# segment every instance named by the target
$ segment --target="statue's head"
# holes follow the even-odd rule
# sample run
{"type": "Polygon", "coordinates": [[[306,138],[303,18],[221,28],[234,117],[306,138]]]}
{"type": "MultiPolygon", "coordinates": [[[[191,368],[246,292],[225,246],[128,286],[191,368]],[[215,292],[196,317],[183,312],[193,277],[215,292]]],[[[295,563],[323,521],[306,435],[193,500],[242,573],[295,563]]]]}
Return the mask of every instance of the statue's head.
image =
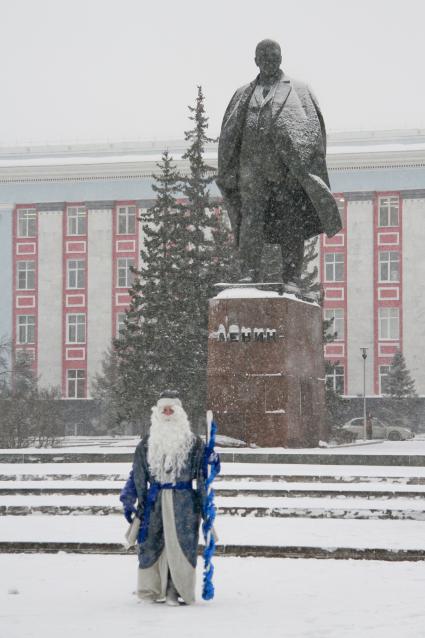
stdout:
{"type": "Polygon", "coordinates": [[[275,75],[279,69],[282,61],[281,49],[279,44],[275,41],[266,38],[257,44],[255,52],[255,64],[259,67],[260,71],[266,75],[275,75]]]}

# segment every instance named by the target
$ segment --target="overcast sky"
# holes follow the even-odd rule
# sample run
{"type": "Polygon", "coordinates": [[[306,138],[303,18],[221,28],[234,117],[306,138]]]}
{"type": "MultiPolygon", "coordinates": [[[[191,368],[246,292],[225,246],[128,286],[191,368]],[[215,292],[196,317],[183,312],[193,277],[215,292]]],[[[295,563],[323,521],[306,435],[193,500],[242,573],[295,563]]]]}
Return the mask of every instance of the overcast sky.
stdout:
{"type": "Polygon", "coordinates": [[[234,90],[254,78],[257,72],[253,59],[256,42],[264,38],[273,38],[281,44],[283,51],[283,69],[290,75],[308,83],[317,95],[329,130],[404,128],[425,128],[425,42],[424,38],[425,10],[424,0],[198,0],[0,0],[0,58],[1,62],[0,147],[11,144],[182,138],[187,126],[187,105],[194,102],[197,84],[203,84],[212,137],[218,135],[223,112],[234,90]]]}

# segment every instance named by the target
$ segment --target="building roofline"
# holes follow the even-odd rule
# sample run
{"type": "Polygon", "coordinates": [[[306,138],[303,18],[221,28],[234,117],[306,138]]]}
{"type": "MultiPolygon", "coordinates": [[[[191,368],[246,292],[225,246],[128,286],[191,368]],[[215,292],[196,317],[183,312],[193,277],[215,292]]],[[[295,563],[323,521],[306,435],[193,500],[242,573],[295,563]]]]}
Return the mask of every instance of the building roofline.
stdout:
{"type": "MultiPolygon", "coordinates": [[[[162,151],[168,149],[179,169],[184,174],[188,169],[188,162],[181,159],[188,145],[184,140],[127,141],[102,143],[36,145],[32,146],[0,147],[0,183],[21,182],[94,179],[136,179],[149,177],[158,172],[157,164],[161,159],[162,151]]],[[[345,131],[331,132],[328,136],[327,164],[330,171],[388,168],[425,167],[425,129],[397,129],[374,131],[345,131]]],[[[217,165],[217,142],[207,144],[205,148],[205,159],[215,169],[217,165]]]]}
{"type": "MultiPolygon", "coordinates": [[[[28,143],[21,145],[0,146],[0,159],[5,160],[22,159],[80,157],[92,156],[99,157],[105,156],[109,157],[131,155],[159,155],[166,149],[177,154],[183,154],[187,147],[187,142],[179,138],[170,139],[136,140],[100,142],[53,143],[41,144],[28,143]]],[[[414,129],[357,130],[349,131],[328,131],[328,147],[353,146],[364,146],[394,144],[410,145],[425,144],[425,129],[414,129]]],[[[206,150],[215,151],[218,143],[214,142],[206,145],[206,150]]]]}

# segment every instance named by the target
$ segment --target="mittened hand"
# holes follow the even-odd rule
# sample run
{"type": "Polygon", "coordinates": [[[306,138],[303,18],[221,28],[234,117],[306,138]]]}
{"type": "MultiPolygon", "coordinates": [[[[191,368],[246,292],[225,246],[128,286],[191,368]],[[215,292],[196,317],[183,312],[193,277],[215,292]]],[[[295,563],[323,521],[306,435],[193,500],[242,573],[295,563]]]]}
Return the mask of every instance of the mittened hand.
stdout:
{"type": "Polygon", "coordinates": [[[131,524],[133,521],[133,517],[134,511],[131,509],[125,509],[124,511],[124,515],[129,524],[131,524]]]}

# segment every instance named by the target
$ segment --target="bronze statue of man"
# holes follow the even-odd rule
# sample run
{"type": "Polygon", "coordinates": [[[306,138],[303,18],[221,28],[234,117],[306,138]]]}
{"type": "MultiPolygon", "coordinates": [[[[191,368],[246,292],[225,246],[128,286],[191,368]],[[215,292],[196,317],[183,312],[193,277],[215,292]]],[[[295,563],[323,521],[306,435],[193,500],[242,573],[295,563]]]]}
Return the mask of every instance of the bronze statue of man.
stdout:
{"type": "Polygon", "coordinates": [[[279,44],[271,40],[263,40],[256,47],[255,62],[261,71],[254,81],[238,89],[232,98],[224,116],[219,142],[217,183],[225,200],[239,252],[242,280],[248,282],[258,281],[263,243],[280,244],[282,255],[282,279],[285,284],[296,282],[301,273],[305,240],[324,232],[331,237],[341,229],[341,220],[335,199],[330,191],[326,163],[326,135],[324,123],[317,101],[305,84],[290,78],[280,69],[282,58],[279,44]]]}

